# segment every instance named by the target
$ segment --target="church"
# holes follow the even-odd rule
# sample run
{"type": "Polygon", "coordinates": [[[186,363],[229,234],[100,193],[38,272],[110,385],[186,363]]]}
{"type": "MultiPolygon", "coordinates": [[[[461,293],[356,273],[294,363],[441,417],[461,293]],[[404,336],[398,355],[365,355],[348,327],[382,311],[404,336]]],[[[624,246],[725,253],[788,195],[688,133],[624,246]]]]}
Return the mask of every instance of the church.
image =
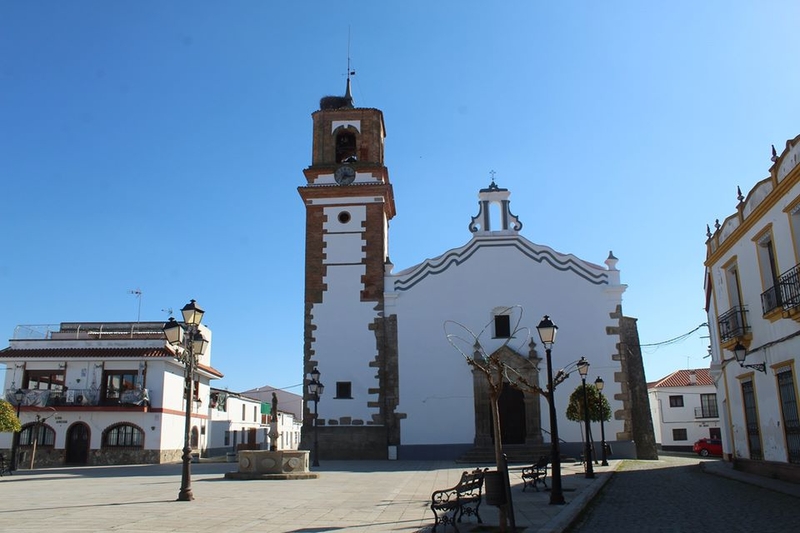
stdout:
{"type": "MultiPolygon", "coordinates": [[[[391,219],[397,214],[393,190],[384,161],[385,123],[380,109],[355,107],[348,78],[345,96],[325,96],[313,114],[312,163],[304,171],[306,183],[298,188],[306,212],[304,322],[304,368],[306,384],[316,368],[326,389],[316,404],[306,386],[302,449],[312,449],[315,438],[321,459],[460,459],[493,448],[492,419],[486,378],[467,363],[465,351],[454,349],[453,338],[466,338],[470,348],[489,356],[500,349],[507,365],[530,383],[546,389],[545,353],[535,327],[548,314],[560,330],[551,351],[553,369],[575,370],[575,362],[584,356],[591,365],[587,383],[601,377],[613,417],[605,425],[605,436],[616,457],[637,457],[637,445],[654,441],[635,319],[623,317],[621,302],[625,288],[613,252],[599,265],[530,241],[521,234],[523,223],[511,210],[510,192],[493,181],[478,192],[478,206],[464,206],[467,243],[413,266],[398,268],[391,262],[388,246],[391,219]]],[[[534,392],[520,390],[507,384],[499,398],[502,443],[507,451],[546,453],[551,438],[547,399],[534,392]]],[[[570,395],[582,382],[575,372],[554,390],[562,454],[576,457],[581,454],[584,425],[565,418],[570,395]]],[[[591,430],[599,447],[600,429],[591,430]]]]}

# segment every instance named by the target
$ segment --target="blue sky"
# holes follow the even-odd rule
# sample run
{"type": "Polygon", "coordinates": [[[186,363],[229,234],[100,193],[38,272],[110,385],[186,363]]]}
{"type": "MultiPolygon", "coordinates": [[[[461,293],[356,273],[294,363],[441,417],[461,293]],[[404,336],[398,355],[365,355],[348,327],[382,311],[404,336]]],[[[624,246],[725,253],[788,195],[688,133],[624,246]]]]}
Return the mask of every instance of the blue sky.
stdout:
{"type": "MultiPolygon", "coordinates": [[[[140,302],[130,291],[141,290],[141,320],[162,320],[194,297],[206,311],[206,322],[214,331],[213,364],[226,374],[217,385],[239,391],[267,384],[300,392],[303,340],[304,208],[296,190],[311,159],[311,115],[322,96],[344,92],[349,37],[355,105],[382,109],[387,127],[386,158],[399,212],[390,225],[390,257],[399,270],[467,243],[469,218],[477,213],[477,190],[488,185],[492,169],[500,186],[511,190],[511,207],[529,240],[601,265],[612,249],[627,289],[622,311],[638,319],[641,344],[654,344],[687,333],[705,321],[703,283],[706,226],[735,212],[737,185],[745,192],[768,174],[771,143],[779,149],[800,132],[796,34],[797,2],[636,2],[438,1],[373,2],[159,1],[0,2],[0,170],[3,204],[0,221],[0,335],[11,338],[17,325],[85,321],[136,321],[140,302]]],[[[643,347],[647,378],[652,381],[680,368],[708,367],[706,330],[702,328],[682,342],[659,348],[643,347]]],[[[526,310],[535,322],[543,310],[526,310]]]]}

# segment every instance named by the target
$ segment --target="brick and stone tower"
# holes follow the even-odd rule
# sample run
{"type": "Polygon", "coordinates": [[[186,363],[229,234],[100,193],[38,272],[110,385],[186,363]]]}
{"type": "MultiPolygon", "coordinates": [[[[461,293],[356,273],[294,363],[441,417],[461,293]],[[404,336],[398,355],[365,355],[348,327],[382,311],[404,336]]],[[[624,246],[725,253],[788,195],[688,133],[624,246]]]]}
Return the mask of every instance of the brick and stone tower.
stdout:
{"type": "MultiPolygon", "coordinates": [[[[307,385],[309,372],[318,367],[325,389],[318,405],[318,433],[320,458],[386,458],[390,447],[399,443],[399,428],[394,411],[397,400],[397,354],[395,321],[383,318],[385,265],[388,261],[388,226],[395,213],[393,191],[384,162],[385,131],[382,112],[378,109],[354,107],[348,78],[345,97],[322,97],[319,110],[313,113],[313,144],[311,165],[303,171],[308,182],[298,189],[306,208],[304,365],[307,385]]],[[[306,387],[303,447],[311,449],[313,441],[314,404],[306,387]]]]}

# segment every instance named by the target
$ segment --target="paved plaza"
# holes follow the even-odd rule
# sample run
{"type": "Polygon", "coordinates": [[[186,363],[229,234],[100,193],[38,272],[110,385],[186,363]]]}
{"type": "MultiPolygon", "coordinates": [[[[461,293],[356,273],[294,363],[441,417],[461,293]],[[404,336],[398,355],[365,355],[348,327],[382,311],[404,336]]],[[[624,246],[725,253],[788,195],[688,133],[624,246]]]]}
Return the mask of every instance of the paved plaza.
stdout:
{"type": "MultiPolygon", "coordinates": [[[[234,470],[235,464],[206,462],[192,465],[194,502],[175,502],[180,485],[180,464],[40,469],[32,471],[22,470],[0,479],[0,532],[50,531],[223,532],[311,533],[316,532],[429,532],[434,522],[429,507],[431,492],[454,485],[468,465],[431,461],[326,461],[318,470],[319,479],[282,481],[241,481],[224,479],[224,473],[234,470]]],[[[562,532],[593,499],[621,465],[621,461],[611,461],[609,467],[596,467],[597,478],[585,479],[582,466],[571,463],[564,464],[562,477],[567,505],[550,506],[548,492],[522,491],[519,470],[512,467],[511,479],[516,521],[519,532],[562,532]]],[[[482,503],[480,513],[485,523],[480,527],[472,518],[458,528],[463,532],[497,531],[497,508],[482,503]]],[[[670,461],[624,461],[625,468],[632,463],[664,468],[670,461]]],[[[728,470],[719,460],[705,462],[720,470],[728,470]]],[[[682,459],[699,471],[697,458],[682,459]]],[[[454,531],[450,526],[437,531],[454,531]]]]}

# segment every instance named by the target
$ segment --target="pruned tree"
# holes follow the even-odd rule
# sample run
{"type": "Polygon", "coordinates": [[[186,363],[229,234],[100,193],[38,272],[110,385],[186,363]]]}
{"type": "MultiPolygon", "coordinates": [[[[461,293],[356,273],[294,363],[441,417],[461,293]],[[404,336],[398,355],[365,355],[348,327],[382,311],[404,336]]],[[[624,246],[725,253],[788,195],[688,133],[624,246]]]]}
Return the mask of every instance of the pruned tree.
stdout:
{"type": "MultiPolygon", "coordinates": [[[[464,357],[468,365],[485,376],[489,387],[489,392],[493,425],[494,445],[495,458],[498,472],[506,479],[508,474],[503,455],[501,439],[501,424],[499,408],[499,399],[503,389],[504,381],[516,386],[517,374],[515,370],[508,367],[498,356],[499,348],[494,350],[491,354],[487,354],[480,340],[481,336],[492,327],[493,322],[488,322],[477,335],[464,325],[454,321],[446,321],[444,325],[445,333],[449,343],[464,357]]],[[[501,313],[506,313],[514,309],[518,309],[517,320],[511,333],[500,346],[507,346],[512,340],[521,341],[521,346],[526,346],[530,337],[530,330],[526,327],[520,327],[523,312],[521,306],[515,306],[504,309],[501,313]]],[[[501,529],[506,527],[509,514],[511,515],[512,527],[515,527],[513,513],[507,512],[506,506],[501,506],[499,516],[501,529]]],[[[509,496],[507,500],[507,506],[511,504],[509,496]]],[[[537,386],[535,393],[540,391],[537,386]]]]}

